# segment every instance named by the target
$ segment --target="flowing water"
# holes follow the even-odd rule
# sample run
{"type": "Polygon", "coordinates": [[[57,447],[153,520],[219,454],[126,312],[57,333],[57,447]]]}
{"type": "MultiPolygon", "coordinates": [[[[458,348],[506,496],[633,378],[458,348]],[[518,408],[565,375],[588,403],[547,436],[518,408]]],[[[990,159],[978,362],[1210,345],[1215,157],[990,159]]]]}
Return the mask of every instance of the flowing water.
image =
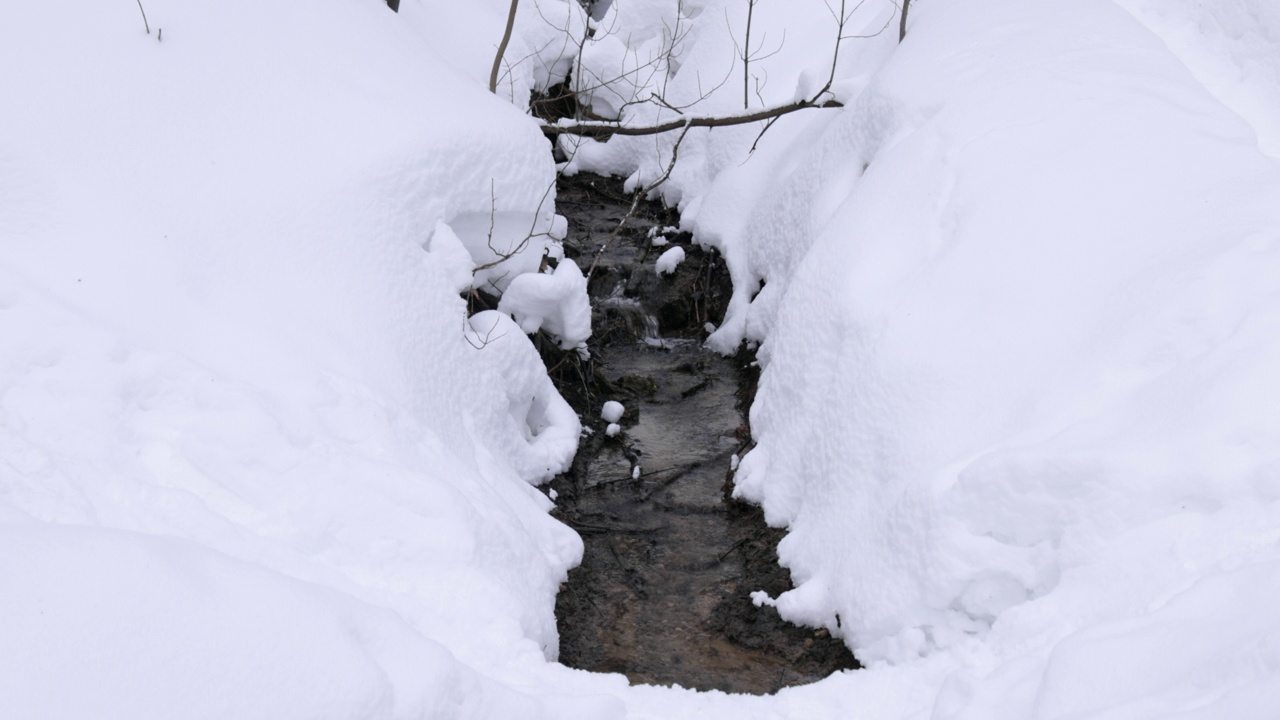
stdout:
{"type": "MultiPolygon", "coordinates": [[[[572,471],[554,480],[558,517],[578,530],[586,546],[583,564],[572,572],[556,603],[563,664],[588,670],[625,673],[633,683],[679,684],[691,688],[760,693],[812,681],[857,664],[843,644],[820,631],[787,625],[771,607],[756,608],[747,595],[758,589],[775,595],[791,587],[785,571],[778,567],[775,549],[782,532],[765,527],[759,509],[728,499],[734,456],[747,451],[751,437],[744,413],[754,391],[756,371],[748,354],[726,359],[702,348],[706,323],[721,316],[731,288],[720,259],[691,245],[687,235],[670,236],[686,247],[687,259],[674,275],[659,277],[652,266],[660,250],[651,247],[650,236],[674,219],[658,208],[646,206],[600,256],[589,285],[595,307],[591,362],[553,361],[552,375],[595,433],[584,439],[572,471]],[[603,401],[612,399],[626,405],[621,434],[609,438],[599,414],[603,401]]],[[[630,206],[618,182],[589,176],[564,180],[559,192],[558,208],[571,222],[565,252],[585,269],[630,206]]]]}

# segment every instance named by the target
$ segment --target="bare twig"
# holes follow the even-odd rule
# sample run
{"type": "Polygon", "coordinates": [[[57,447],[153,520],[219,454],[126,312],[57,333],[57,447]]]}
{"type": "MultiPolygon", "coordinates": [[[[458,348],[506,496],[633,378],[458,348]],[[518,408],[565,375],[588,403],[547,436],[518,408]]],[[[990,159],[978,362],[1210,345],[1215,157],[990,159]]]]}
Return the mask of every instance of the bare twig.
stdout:
{"type": "Polygon", "coordinates": [[[718,557],[717,562],[723,562],[729,555],[747,542],[748,542],[749,538],[743,538],[735,543],[727,550],[718,557]]]}
{"type": "MultiPolygon", "coordinates": [[[[465,341],[474,348],[478,350],[488,346],[487,345],[505,336],[505,333],[500,334],[494,338],[493,333],[496,329],[496,323],[482,338],[478,332],[475,332],[479,343],[472,341],[468,333],[464,331],[463,336],[465,341]]],[[[464,320],[464,324],[469,324],[468,320],[464,320]]]]}
{"type": "Polygon", "coordinates": [[[149,26],[141,0],[137,0],[137,3],[143,18],[144,22],[144,26],[148,35],[150,34],[149,26]]]}
{"type": "Polygon", "coordinates": [[[493,179],[491,179],[491,201],[490,224],[487,241],[488,248],[496,256],[495,260],[476,266],[473,270],[473,275],[482,271],[490,269],[523,252],[528,246],[529,242],[535,238],[544,237],[550,237],[550,232],[536,232],[539,217],[555,186],[554,178],[544,192],[533,215],[530,228],[523,238],[514,247],[503,250],[495,247],[493,235],[495,229],[497,212],[496,199],[493,179]]]}
{"type": "Polygon", "coordinates": [[[518,8],[519,0],[511,0],[510,8],[504,33],[496,53],[493,63],[490,76],[489,87],[491,93],[497,94],[497,81],[503,58],[510,40],[512,34],[518,8]]]}
{"type": "Polygon", "coordinates": [[[743,72],[743,106],[744,110],[749,109],[749,64],[751,59],[750,44],[751,32],[754,8],[758,0],[748,0],[748,9],[744,43],[742,50],[743,72]]]}
{"type": "Polygon", "coordinates": [[[670,177],[676,163],[680,146],[692,125],[686,125],[674,144],[672,148],[672,154],[664,172],[660,177],[634,194],[631,205],[623,218],[598,249],[586,274],[587,281],[589,281],[602,255],[614,239],[620,235],[623,228],[634,214],[641,200],[647,196],[670,177]]]}
{"type": "Polygon", "coordinates": [[[683,477],[687,472],[686,468],[681,470],[659,481],[657,485],[649,490],[640,492],[639,496],[641,500],[647,502],[658,492],[664,489],[683,477]]]}

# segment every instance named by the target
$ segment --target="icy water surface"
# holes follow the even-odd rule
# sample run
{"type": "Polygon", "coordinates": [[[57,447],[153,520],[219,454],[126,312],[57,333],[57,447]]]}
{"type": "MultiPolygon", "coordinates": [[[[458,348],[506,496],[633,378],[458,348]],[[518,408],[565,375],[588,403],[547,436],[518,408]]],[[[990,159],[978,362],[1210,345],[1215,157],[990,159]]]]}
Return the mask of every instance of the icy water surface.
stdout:
{"type": "MultiPolygon", "coordinates": [[[[755,608],[747,595],[757,589],[775,595],[789,588],[787,574],[777,566],[775,548],[781,532],[765,527],[759,509],[729,500],[732,457],[747,450],[750,436],[744,413],[754,391],[755,371],[747,354],[725,359],[702,348],[706,321],[720,318],[730,289],[720,260],[687,244],[688,236],[672,236],[685,245],[689,257],[674,276],[658,278],[652,266],[660,250],[649,248],[650,230],[672,220],[648,207],[601,257],[590,285],[595,308],[592,362],[554,371],[564,392],[596,432],[583,442],[573,470],[552,482],[558,496],[557,516],[578,530],[586,545],[584,560],[559,595],[557,609],[561,638],[561,661],[576,668],[626,674],[634,683],[677,684],[692,688],[761,693],[812,681],[857,664],[844,646],[824,633],[783,623],[772,608],[755,608]],[[605,437],[599,406],[612,398],[628,408],[618,437],[605,437]]],[[[570,219],[569,253],[586,269],[600,244],[627,211],[618,182],[585,176],[562,184],[558,209],[570,219]]]]}

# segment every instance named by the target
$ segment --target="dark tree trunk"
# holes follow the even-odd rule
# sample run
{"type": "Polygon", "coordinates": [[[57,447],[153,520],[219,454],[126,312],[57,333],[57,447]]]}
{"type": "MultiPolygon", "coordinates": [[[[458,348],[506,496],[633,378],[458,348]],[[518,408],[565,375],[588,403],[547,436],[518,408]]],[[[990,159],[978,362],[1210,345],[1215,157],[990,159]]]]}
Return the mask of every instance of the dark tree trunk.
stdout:
{"type": "Polygon", "coordinates": [[[387,0],[388,5],[393,11],[398,13],[400,2],[400,0],[387,0]]]}

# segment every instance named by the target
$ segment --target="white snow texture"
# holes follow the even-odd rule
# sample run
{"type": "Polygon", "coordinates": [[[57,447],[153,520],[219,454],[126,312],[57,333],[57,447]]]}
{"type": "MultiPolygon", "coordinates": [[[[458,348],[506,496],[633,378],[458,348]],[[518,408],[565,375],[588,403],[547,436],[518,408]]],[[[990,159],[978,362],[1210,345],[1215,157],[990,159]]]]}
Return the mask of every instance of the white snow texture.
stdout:
{"type": "Polygon", "coordinates": [[[132,3],[15,3],[0,26],[0,401],[0,713],[17,718],[752,718],[912,720],[1270,720],[1280,700],[1280,130],[1280,10],[1273,0],[915,0],[901,45],[896,2],[858,4],[832,72],[835,21],[823,0],[756,3],[752,34],[780,50],[752,62],[743,96],[744,2],[727,0],[615,0],[603,14],[572,78],[594,112],[636,123],[756,109],[827,91],[840,104],[758,124],[689,131],[670,165],[676,135],[560,141],[568,171],[618,173],[637,189],[672,171],[654,194],[681,208],[682,228],[726,257],[734,298],[707,343],[723,353],[756,341],[764,374],[750,420],[756,444],[736,469],[736,490],[788,531],[779,551],[796,589],[753,601],[842,637],[868,667],[761,698],[642,686],[558,665],[554,597],[583,548],[534,485],[569,467],[582,429],[524,333],[544,329],[572,350],[591,333],[583,273],[559,248],[567,226],[554,207],[554,161],[526,102],[572,68],[587,19],[575,0],[523,0],[496,98],[486,83],[509,3],[404,0],[397,15],[380,0],[145,2],[149,33],[132,3]],[[470,316],[460,292],[501,292],[500,309],[470,316]]]}

